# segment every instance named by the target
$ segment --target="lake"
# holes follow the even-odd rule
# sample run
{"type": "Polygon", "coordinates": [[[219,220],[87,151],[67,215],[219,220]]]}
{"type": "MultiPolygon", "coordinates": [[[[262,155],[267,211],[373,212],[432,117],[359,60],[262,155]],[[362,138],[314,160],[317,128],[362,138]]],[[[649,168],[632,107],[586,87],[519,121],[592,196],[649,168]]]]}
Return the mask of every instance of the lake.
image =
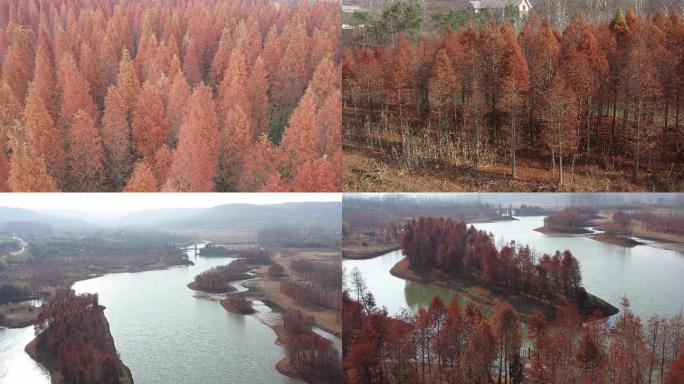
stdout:
{"type": "MultiPolygon", "coordinates": [[[[193,248],[188,248],[187,253],[194,266],[170,268],[166,270],[111,274],[75,283],[73,287],[77,293],[90,292],[99,294],[99,302],[106,307],[105,311],[117,349],[123,361],[131,370],[136,384],[189,383],[226,383],[293,384],[300,382],[280,374],[275,368],[276,363],[286,355],[284,348],[275,344],[276,335],[264,322],[279,321],[280,315],[261,303],[255,303],[256,314],[246,316],[227,312],[217,301],[196,297],[199,293],[185,287],[198,274],[215,266],[227,264],[235,259],[226,257],[204,258],[196,256],[193,248]]],[[[33,337],[32,327],[13,330],[0,330],[0,383],[49,383],[49,379],[38,365],[23,352],[23,348],[33,337]]]]}
{"type": "MultiPolygon", "coordinates": [[[[684,305],[684,254],[647,245],[628,248],[599,242],[582,235],[548,236],[533,230],[543,225],[543,216],[522,217],[517,221],[511,221],[475,224],[475,227],[492,233],[498,246],[502,241],[514,240],[522,245],[527,244],[539,254],[569,249],[580,262],[584,288],[591,293],[618,307],[623,296],[629,297],[632,310],[644,320],[652,315],[671,316],[679,313],[684,305]]],[[[418,306],[428,304],[434,295],[440,295],[446,302],[452,297],[450,293],[421,284],[404,280],[391,275],[388,270],[404,257],[399,250],[373,259],[363,260],[344,260],[344,266],[347,273],[357,266],[364,276],[367,286],[374,296],[378,305],[387,307],[389,314],[397,314],[403,309],[415,310],[418,306]]]]}

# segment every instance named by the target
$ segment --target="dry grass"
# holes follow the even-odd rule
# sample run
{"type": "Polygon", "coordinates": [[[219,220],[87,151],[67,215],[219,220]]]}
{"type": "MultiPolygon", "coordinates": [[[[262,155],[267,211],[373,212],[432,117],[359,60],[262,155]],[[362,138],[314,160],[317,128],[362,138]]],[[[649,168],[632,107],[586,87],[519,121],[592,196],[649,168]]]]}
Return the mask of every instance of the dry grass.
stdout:
{"type": "MultiPolygon", "coordinates": [[[[546,160],[531,158],[520,155],[517,160],[517,178],[512,180],[510,165],[489,160],[480,164],[478,177],[471,172],[471,163],[456,156],[452,153],[445,159],[436,160],[434,152],[427,157],[417,149],[413,149],[410,158],[423,157],[421,161],[411,160],[397,161],[397,154],[376,145],[372,147],[353,145],[348,141],[345,145],[345,151],[343,161],[343,190],[359,192],[441,192],[558,192],[557,173],[546,160]]],[[[562,190],[568,192],[621,192],[648,191],[654,188],[650,183],[651,175],[644,171],[641,183],[633,183],[630,171],[623,167],[610,170],[594,165],[575,164],[574,173],[570,167],[564,168],[565,180],[562,190]]]]}

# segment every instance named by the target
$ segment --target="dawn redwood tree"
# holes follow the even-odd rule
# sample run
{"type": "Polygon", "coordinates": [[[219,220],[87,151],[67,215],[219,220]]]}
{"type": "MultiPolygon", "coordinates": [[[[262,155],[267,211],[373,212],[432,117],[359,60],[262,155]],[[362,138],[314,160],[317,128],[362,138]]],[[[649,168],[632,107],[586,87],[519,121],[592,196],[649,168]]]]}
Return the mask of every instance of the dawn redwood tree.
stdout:
{"type": "Polygon", "coordinates": [[[292,185],[293,190],[306,192],[329,191],[339,190],[340,185],[339,172],[338,173],[339,165],[329,161],[324,157],[306,163],[301,166],[293,180],[292,185]]]}
{"type": "Polygon", "coordinates": [[[312,92],[307,92],[302,99],[290,118],[290,122],[285,132],[279,149],[280,153],[280,160],[282,169],[281,173],[285,178],[289,178],[293,177],[299,167],[306,162],[314,160],[317,157],[315,152],[317,141],[316,101],[312,92]]]}
{"type": "Polygon", "coordinates": [[[68,133],[69,161],[69,179],[68,190],[75,191],[85,191],[94,192],[100,190],[104,181],[105,174],[104,161],[104,155],[99,135],[93,118],[84,110],[79,110],[74,116],[73,123],[70,128],[68,133]]]}
{"type": "Polygon", "coordinates": [[[8,84],[18,100],[22,101],[26,98],[29,82],[32,80],[34,68],[34,47],[33,43],[34,39],[33,32],[16,25],[12,29],[8,31],[11,42],[5,52],[2,64],[2,80],[8,84]]]}
{"type": "Polygon", "coordinates": [[[129,119],[135,108],[140,90],[140,85],[139,78],[134,65],[127,48],[123,48],[118,68],[117,79],[117,86],[121,93],[125,103],[129,119]]]}
{"type": "Polygon", "coordinates": [[[654,76],[654,69],[651,56],[649,54],[649,49],[643,36],[638,36],[627,58],[627,63],[625,69],[627,77],[625,86],[628,99],[632,108],[631,116],[632,120],[628,135],[631,142],[633,154],[633,179],[639,180],[640,161],[645,145],[646,131],[651,127],[649,120],[651,113],[653,101],[659,94],[659,90],[657,82],[654,76]]]}
{"type": "Polygon", "coordinates": [[[10,136],[11,130],[14,129],[16,121],[22,119],[22,108],[21,104],[16,97],[10,87],[6,82],[2,81],[0,84],[0,147],[3,151],[7,151],[10,149],[8,139],[10,136]]]}
{"type": "Polygon", "coordinates": [[[131,134],[127,116],[127,106],[124,98],[118,87],[111,85],[108,89],[105,99],[104,115],[102,119],[102,138],[105,156],[105,162],[108,176],[115,190],[122,188],[131,171],[132,165],[132,158],[130,138],[131,134]]]}
{"type": "Polygon", "coordinates": [[[412,112],[411,107],[414,101],[413,92],[414,87],[413,68],[413,55],[411,43],[402,35],[398,40],[390,55],[391,66],[387,71],[385,81],[386,95],[386,103],[390,109],[396,112],[399,126],[401,128],[411,121],[412,112]]]}
{"type": "MultiPolygon", "coordinates": [[[[342,119],[342,109],[341,93],[339,89],[335,89],[326,98],[316,114],[316,121],[318,125],[318,142],[316,148],[318,155],[332,157],[328,160],[333,161],[336,154],[340,154],[339,148],[343,146],[342,119]]],[[[339,188],[334,190],[340,190],[339,188]]]]}
{"type": "Polygon", "coordinates": [[[134,145],[137,153],[142,157],[148,159],[152,158],[164,143],[168,142],[169,131],[167,122],[165,118],[165,110],[160,91],[158,87],[146,81],[139,95],[133,115],[131,128],[134,145]]]}
{"type": "Polygon", "coordinates": [[[10,172],[10,165],[6,155],[5,154],[4,150],[0,150],[0,192],[10,192],[9,180],[10,172]]]}
{"type": "Polygon", "coordinates": [[[268,76],[263,59],[259,56],[251,70],[247,82],[249,84],[248,91],[249,104],[251,107],[251,118],[254,128],[253,138],[259,137],[261,134],[268,133],[268,127],[269,102],[268,95],[269,85],[268,76]]]}
{"type": "Polygon", "coordinates": [[[556,35],[548,23],[541,20],[537,14],[533,12],[519,38],[521,46],[528,62],[528,67],[530,84],[529,117],[529,139],[532,144],[540,144],[541,138],[538,134],[539,105],[544,101],[544,92],[548,90],[556,73],[560,52],[560,44],[556,35]]]}
{"type": "Polygon", "coordinates": [[[250,161],[248,156],[251,145],[253,130],[251,119],[238,103],[228,109],[228,111],[225,117],[225,125],[221,132],[218,166],[216,182],[217,182],[217,189],[221,191],[235,191],[240,177],[240,173],[243,172],[243,164],[250,161]]]}
{"type": "Polygon", "coordinates": [[[59,121],[63,130],[67,130],[72,126],[76,113],[80,110],[86,113],[93,119],[99,116],[96,106],[90,93],[90,85],[81,73],[76,64],[72,56],[68,54],[64,54],[59,63],[58,79],[61,92],[61,102],[59,116],[59,121]]]}
{"type": "Polygon", "coordinates": [[[219,133],[217,117],[211,88],[204,86],[198,86],[194,91],[188,103],[188,107],[182,124],[180,128],[178,144],[164,189],[168,191],[211,191],[215,189],[213,176],[218,163],[218,151],[219,133]]]}
{"type": "MultiPolygon", "coordinates": [[[[665,379],[665,384],[684,384],[684,353],[679,353],[678,357],[674,361],[670,367],[670,369],[665,379]]],[[[680,351],[684,351],[684,345],[679,348],[680,351]]]]}
{"type": "Polygon", "coordinates": [[[501,75],[498,86],[501,94],[501,107],[509,116],[511,174],[514,180],[517,176],[516,160],[517,140],[517,126],[518,122],[516,118],[520,111],[523,105],[523,99],[524,93],[529,89],[529,76],[527,62],[519,45],[514,31],[510,25],[505,25],[502,33],[506,47],[503,54],[501,75]]]}
{"type": "MultiPolygon", "coordinates": [[[[183,73],[178,66],[178,70],[172,75],[171,84],[169,90],[168,99],[166,105],[166,120],[169,125],[169,133],[174,145],[177,143],[178,133],[183,120],[187,103],[192,93],[191,89],[187,82],[183,73]]],[[[178,57],[174,56],[173,60],[179,67],[178,57]]]]}
{"type": "Polygon", "coordinates": [[[35,58],[35,68],[33,78],[31,85],[35,94],[43,103],[53,121],[57,118],[57,109],[56,80],[55,67],[53,61],[54,55],[50,45],[51,43],[49,33],[45,28],[41,28],[39,36],[39,43],[35,58]]]}
{"type": "Polygon", "coordinates": [[[221,83],[219,87],[219,103],[216,108],[221,115],[225,125],[227,125],[227,116],[233,107],[237,106],[245,113],[250,113],[249,117],[251,118],[251,106],[249,103],[248,89],[247,79],[248,81],[247,64],[244,57],[242,46],[238,45],[232,52],[221,83]]]}
{"type": "MultiPolygon", "coordinates": [[[[277,105],[282,106],[279,112],[280,120],[285,118],[285,112],[290,109],[294,108],[298,100],[304,92],[309,76],[307,54],[309,47],[309,42],[305,27],[301,22],[293,25],[288,26],[281,37],[286,43],[271,83],[271,95],[275,98],[277,105]]],[[[279,133],[276,137],[280,137],[279,133]]]]}
{"type": "Polygon", "coordinates": [[[555,158],[558,157],[558,189],[562,190],[564,181],[563,176],[563,159],[576,151],[578,141],[577,134],[578,115],[576,98],[574,93],[561,76],[556,75],[553,79],[548,89],[541,94],[541,104],[539,110],[540,117],[544,124],[544,128],[542,132],[543,142],[551,152],[552,162],[555,168],[555,158]]]}
{"type": "Polygon", "coordinates": [[[134,168],[133,172],[124,189],[124,192],[155,192],[159,191],[157,180],[150,166],[148,166],[146,162],[142,161],[137,163],[134,168]]]}
{"type": "Polygon", "coordinates": [[[623,297],[622,304],[622,310],[614,326],[611,331],[611,342],[609,348],[610,363],[609,361],[610,370],[609,374],[612,379],[608,382],[615,383],[627,382],[640,383],[644,382],[647,364],[645,360],[646,356],[645,352],[646,348],[643,329],[640,318],[631,311],[628,299],[623,297]]]}
{"type": "Polygon", "coordinates": [[[53,179],[60,181],[64,180],[67,164],[63,137],[60,131],[55,125],[43,101],[39,96],[32,83],[29,90],[24,111],[24,116],[27,144],[33,148],[36,154],[44,160],[50,175],[53,179]]]}
{"type": "Polygon", "coordinates": [[[495,305],[494,314],[495,332],[499,346],[498,357],[498,382],[501,383],[503,375],[504,383],[508,383],[509,373],[514,371],[516,365],[520,364],[518,356],[521,344],[520,325],[517,311],[507,302],[498,301],[495,305]]]}
{"type": "Polygon", "coordinates": [[[441,130],[449,130],[449,127],[454,120],[451,116],[455,115],[456,107],[455,103],[457,93],[460,88],[456,74],[455,74],[453,65],[448,56],[446,49],[440,48],[437,52],[432,68],[428,85],[430,113],[437,122],[437,127],[441,130]]]}
{"type": "Polygon", "coordinates": [[[276,153],[269,138],[263,133],[252,146],[249,150],[250,156],[250,160],[242,164],[242,171],[239,175],[238,189],[242,191],[260,191],[266,184],[272,175],[278,175],[276,153]]]}
{"type": "Polygon", "coordinates": [[[8,182],[10,190],[14,192],[54,192],[58,191],[57,184],[53,178],[49,175],[43,158],[36,154],[34,150],[27,144],[23,127],[19,121],[16,122],[10,133],[10,146],[12,150],[12,156],[10,166],[8,182]]]}

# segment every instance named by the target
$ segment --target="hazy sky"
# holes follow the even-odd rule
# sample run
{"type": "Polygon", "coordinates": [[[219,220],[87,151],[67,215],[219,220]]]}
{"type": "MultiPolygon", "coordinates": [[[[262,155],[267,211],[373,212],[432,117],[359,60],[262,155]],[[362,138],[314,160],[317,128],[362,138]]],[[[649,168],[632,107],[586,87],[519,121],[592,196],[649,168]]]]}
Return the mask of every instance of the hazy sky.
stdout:
{"type": "Polygon", "coordinates": [[[232,203],[271,204],[289,202],[318,201],[341,201],[341,193],[1,193],[0,198],[0,206],[9,207],[26,208],[35,210],[56,209],[63,209],[96,212],[134,211],[146,209],[177,208],[203,208],[232,203]]]}

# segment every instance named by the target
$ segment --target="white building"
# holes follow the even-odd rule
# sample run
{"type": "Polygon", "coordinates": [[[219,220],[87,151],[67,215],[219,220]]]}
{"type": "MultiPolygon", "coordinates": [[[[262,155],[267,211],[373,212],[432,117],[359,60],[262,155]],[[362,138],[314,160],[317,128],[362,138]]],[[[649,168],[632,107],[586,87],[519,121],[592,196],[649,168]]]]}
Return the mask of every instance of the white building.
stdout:
{"type": "Polygon", "coordinates": [[[486,10],[498,10],[503,12],[507,6],[513,6],[517,8],[521,16],[525,16],[529,14],[529,13],[532,8],[532,3],[528,0],[474,0],[469,2],[476,14],[486,10]]]}

